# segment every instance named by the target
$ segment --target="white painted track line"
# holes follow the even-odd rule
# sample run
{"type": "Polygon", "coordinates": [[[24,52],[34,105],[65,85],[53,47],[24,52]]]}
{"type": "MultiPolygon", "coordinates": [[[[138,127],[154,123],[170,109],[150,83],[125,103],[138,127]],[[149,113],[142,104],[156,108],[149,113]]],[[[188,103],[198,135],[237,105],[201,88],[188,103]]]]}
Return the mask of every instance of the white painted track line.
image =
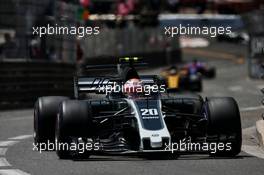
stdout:
{"type": "Polygon", "coordinates": [[[229,90],[235,92],[242,91],[244,89],[240,86],[232,86],[228,88],[229,90]]]}
{"type": "Polygon", "coordinates": [[[5,156],[8,149],[8,147],[13,146],[13,145],[18,143],[22,140],[25,139],[30,138],[33,136],[31,135],[22,135],[18,136],[9,138],[5,141],[0,141],[0,156],[2,156],[4,157],[0,157],[0,168],[6,168],[4,169],[0,169],[0,175],[31,175],[27,173],[22,171],[23,170],[15,169],[11,169],[12,168],[12,165],[8,162],[6,158],[3,156],[5,156]],[[9,168],[11,168],[10,169],[6,169],[9,168]]]}
{"type": "Polygon", "coordinates": [[[20,141],[9,140],[7,141],[0,141],[0,147],[6,147],[11,146],[19,142],[20,141]]]}
{"type": "Polygon", "coordinates": [[[22,135],[20,136],[8,138],[8,140],[21,140],[33,137],[33,135],[22,135]]]}
{"type": "Polygon", "coordinates": [[[243,112],[252,111],[257,110],[264,109],[264,106],[262,105],[260,106],[250,107],[240,108],[240,111],[243,112]]]}
{"type": "Polygon", "coordinates": [[[0,169],[0,175],[31,175],[29,174],[17,169],[0,169]]]}
{"type": "MultiPolygon", "coordinates": [[[[0,167],[6,167],[11,166],[10,163],[5,159],[7,158],[1,157],[0,158],[0,167]]],[[[0,174],[1,174],[1,173],[0,172],[0,174]]]]}
{"type": "Polygon", "coordinates": [[[8,148],[0,148],[0,156],[5,156],[6,153],[8,148]]]}
{"type": "Polygon", "coordinates": [[[5,118],[1,119],[0,117],[0,121],[3,122],[15,121],[24,120],[31,120],[34,118],[30,116],[31,117],[23,117],[9,118],[5,118]]]}

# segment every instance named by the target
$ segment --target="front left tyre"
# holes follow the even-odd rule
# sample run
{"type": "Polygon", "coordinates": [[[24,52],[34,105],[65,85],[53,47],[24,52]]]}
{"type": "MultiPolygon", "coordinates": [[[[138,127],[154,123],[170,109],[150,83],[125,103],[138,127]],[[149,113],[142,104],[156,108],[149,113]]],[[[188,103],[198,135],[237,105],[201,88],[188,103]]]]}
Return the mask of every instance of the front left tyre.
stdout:
{"type": "Polygon", "coordinates": [[[216,77],[216,70],[213,66],[212,68],[209,68],[205,73],[204,71],[204,75],[207,79],[208,78],[212,79],[216,77]]]}
{"type": "MultiPolygon", "coordinates": [[[[56,150],[57,155],[61,159],[66,159],[76,157],[71,149],[70,151],[70,147],[72,143],[78,144],[78,142],[76,142],[78,138],[91,138],[93,134],[93,129],[92,112],[91,105],[88,103],[90,102],[73,100],[67,100],[69,101],[64,101],[60,106],[59,112],[57,116],[55,132],[55,142],[57,145],[61,145],[56,150]]],[[[86,155],[87,157],[89,156],[89,152],[84,152],[86,153],[82,153],[82,155],[86,155]]],[[[81,154],[80,154],[76,156],[81,156],[81,154]]]]}

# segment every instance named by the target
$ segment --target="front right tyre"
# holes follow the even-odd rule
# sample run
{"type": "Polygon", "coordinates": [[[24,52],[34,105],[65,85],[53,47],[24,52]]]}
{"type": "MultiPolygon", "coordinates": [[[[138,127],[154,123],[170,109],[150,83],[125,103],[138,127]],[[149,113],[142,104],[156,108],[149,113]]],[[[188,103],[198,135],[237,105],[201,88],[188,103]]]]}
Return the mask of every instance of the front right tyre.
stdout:
{"type": "Polygon", "coordinates": [[[54,139],[55,127],[56,117],[58,112],[60,103],[64,101],[69,99],[68,97],[58,96],[49,96],[45,97],[41,97],[36,101],[34,109],[34,143],[39,146],[39,144],[43,143],[47,144],[47,142],[49,142],[53,143],[55,138],[54,139]]]}

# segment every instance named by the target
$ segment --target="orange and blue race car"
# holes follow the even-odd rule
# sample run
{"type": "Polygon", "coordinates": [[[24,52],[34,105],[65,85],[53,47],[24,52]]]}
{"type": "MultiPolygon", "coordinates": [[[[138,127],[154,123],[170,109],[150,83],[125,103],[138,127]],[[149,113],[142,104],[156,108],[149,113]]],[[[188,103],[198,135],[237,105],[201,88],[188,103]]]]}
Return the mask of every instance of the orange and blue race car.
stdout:
{"type": "Polygon", "coordinates": [[[173,91],[188,91],[201,92],[202,90],[202,77],[201,73],[197,72],[193,72],[188,69],[184,67],[180,69],[179,70],[176,66],[172,66],[166,69],[161,72],[160,77],[163,81],[163,82],[166,86],[168,90],[173,91]]]}

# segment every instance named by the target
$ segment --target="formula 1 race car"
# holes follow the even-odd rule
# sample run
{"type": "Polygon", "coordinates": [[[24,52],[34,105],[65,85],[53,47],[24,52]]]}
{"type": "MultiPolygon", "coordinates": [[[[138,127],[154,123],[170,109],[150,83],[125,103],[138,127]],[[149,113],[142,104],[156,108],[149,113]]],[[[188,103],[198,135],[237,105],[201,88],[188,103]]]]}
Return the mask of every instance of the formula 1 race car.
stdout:
{"type": "Polygon", "coordinates": [[[233,157],[240,153],[241,149],[241,125],[239,109],[235,100],[231,97],[203,98],[199,95],[187,94],[175,94],[167,93],[157,76],[153,75],[139,75],[136,69],[136,67],[145,65],[136,58],[121,59],[119,65],[100,65],[87,68],[92,69],[113,68],[117,67],[118,72],[118,76],[106,76],[90,77],[86,76],[76,77],[74,83],[75,100],[67,97],[50,96],[48,97],[40,97],[35,104],[34,113],[34,143],[38,149],[47,149],[46,144],[53,143],[59,159],[68,159],[83,157],[87,158],[92,155],[122,155],[133,154],[146,156],[151,155],[168,156],[182,153],[205,152],[212,156],[224,156],[233,157]],[[94,94],[88,97],[80,94],[94,94]]]}
{"type": "Polygon", "coordinates": [[[198,72],[190,74],[188,71],[184,69],[180,70],[175,66],[171,66],[170,68],[166,69],[163,70],[160,75],[160,78],[166,86],[166,88],[170,91],[186,91],[201,92],[202,90],[202,77],[200,73],[198,72]]]}
{"type": "Polygon", "coordinates": [[[216,71],[215,67],[209,67],[206,63],[198,61],[197,59],[194,59],[192,62],[187,64],[180,69],[187,71],[189,75],[190,74],[193,74],[200,73],[204,79],[205,78],[211,79],[216,77],[216,71]]]}

